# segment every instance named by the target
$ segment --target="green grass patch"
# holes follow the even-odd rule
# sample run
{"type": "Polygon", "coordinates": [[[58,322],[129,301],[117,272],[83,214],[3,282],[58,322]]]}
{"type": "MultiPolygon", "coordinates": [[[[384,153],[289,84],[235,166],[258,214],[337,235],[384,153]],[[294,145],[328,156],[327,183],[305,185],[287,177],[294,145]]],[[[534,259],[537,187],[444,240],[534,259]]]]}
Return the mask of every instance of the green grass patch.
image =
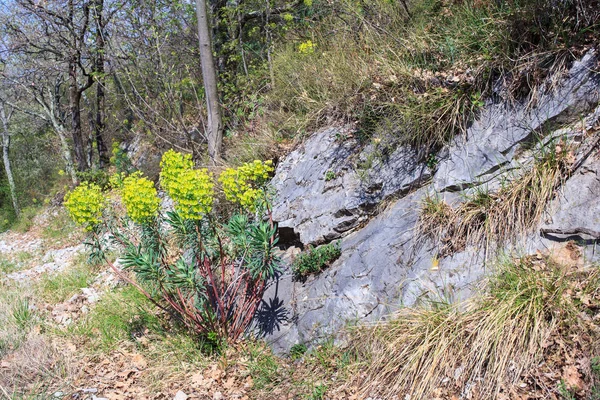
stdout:
{"type": "Polygon", "coordinates": [[[341,255],[341,246],[339,240],[338,242],[334,242],[314,248],[310,248],[306,251],[298,255],[292,262],[292,271],[296,279],[304,279],[309,275],[318,273],[329,265],[341,255]]]}
{"type": "Polygon", "coordinates": [[[0,283],[0,359],[6,354],[17,349],[22,344],[31,328],[40,321],[39,315],[34,310],[31,306],[31,302],[29,298],[25,296],[23,288],[16,286],[0,283]]]}
{"type": "Polygon", "coordinates": [[[47,225],[43,227],[42,234],[42,238],[55,241],[61,239],[70,237],[77,228],[77,227],[64,208],[61,207],[58,211],[56,216],[54,216],[48,220],[47,225]]]}
{"type": "Polygon", "coordinates": [[[93,282],[94,274],[91,268],[85,265],[77,265],[66,270],[57,273],[44,275],[37,284],[36,291],[43,300],[51,304],[56,304],[67,300],[74,295],[80,292],[81,289],[87,287],[93,282]]]}
{"type": "Polygon", "coordinates": [[[74,327],[70,328],[71,333],[85,337],[90,340],[91,348],[103,351],[108,351],[114,348],[120,342],[124,340],[131,340],[149,333],[164,333],[161,321],[154,310],[154,306],[134,287],[126,286],[104,294],[85,317],[78,322],[74,327]]]}
{"type": "Polygon", "coordinates": [[[261,390],[266,388],[275,386],[284,379],[279,361],[272,353],[270,349],[266,348],[259,343],[249,343],[247,350],[249,360],[248,365],[248,369],[254,383],[254,388],[257,390],[261,390]]]}

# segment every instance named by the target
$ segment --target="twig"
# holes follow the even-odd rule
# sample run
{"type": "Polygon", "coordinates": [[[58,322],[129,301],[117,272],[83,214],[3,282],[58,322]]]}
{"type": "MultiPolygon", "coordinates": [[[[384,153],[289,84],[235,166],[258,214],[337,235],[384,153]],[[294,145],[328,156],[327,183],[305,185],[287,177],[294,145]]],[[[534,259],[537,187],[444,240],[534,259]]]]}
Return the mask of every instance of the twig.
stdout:
{"type": "Polygon", "coordinates": [[[594,231],[587,228],[579,227],[568,229],[541,228],[540,231],[541,234],[551,234],[572,235],[583,234],[588,235],[596,239],[600,239],[600,232],[594,231]]]}

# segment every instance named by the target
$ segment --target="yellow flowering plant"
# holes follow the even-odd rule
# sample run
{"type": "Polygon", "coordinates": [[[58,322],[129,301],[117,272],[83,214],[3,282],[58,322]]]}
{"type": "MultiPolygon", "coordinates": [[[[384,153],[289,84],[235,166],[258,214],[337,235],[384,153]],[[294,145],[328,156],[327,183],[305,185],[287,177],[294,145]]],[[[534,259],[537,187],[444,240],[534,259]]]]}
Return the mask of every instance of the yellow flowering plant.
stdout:
{"type": "Polygon", "coordinates": [[[265,207],[268,218],[256,211],[266,202],[267,183],[274,168],[270,161],[257,161],[224,171],[219,179],[227,199],[241,206],[241,212],[231,217],[227,223],[221,223],[218,218],[207,218],[212,212],[215,193],[215,179],[208,170],[195,168],[191,157],[171,150],[165,153],[161,161],[160,185],[173,201],[175,211],[159,212],[160,203],[154,183],[139,173],[128,175],[120,173],[111,179],[114,194],[119,192],[129,220],[123,219],[117,209],[120,205],[115,200],[112,212],[104,212],[105,222],[101,219],[105,200],[99,186],[82,184],[70,194],[67,203],[72,216],[83,223],[94,226],[89,244],[97,257],[110,265],[118,276],[135,286],[149,299],[165,310],[179,314],[190,329],[205,336],[208,340],[235,341],[246,332],[259,308],[269,281],[276,276],[279,261],[276,249],[278,239],[277,227],[270,216],[269,207],[265,207]],[[111,263],[105,256],[109,244],[123,251],[119,258],[122,267],[135,272],[135,280],[111,263]]]}
{"type": "Polygon", "coordinates": [[[72,191],[66,195],[64,204],[67,209],[70,216],[78,225],[82,225],[88,231],[94,230],[92,229],[101,222],[102,212],[106,204],[106,199],[102,192],[101,187],[93,183],[84,182],[78,186],[72,191]]]}
{"type": "Polygon", "coordinates": [[[316,48],[316,44],[311,41],[312,40],[307,40],[307,41],[300,43],[299,47],[298,48],[299,53],[304,54],[313,54],[316,48]]]}
{"type": "Polygon", "coordinates": [[[153,221],[157,215],[160,203],[154,183],[147,178],[143,177],[141,173],[137,172],[123,179],[122,192],[122,199],[129,217],[135,222],[139,224],[147,223],[153,221]]]}

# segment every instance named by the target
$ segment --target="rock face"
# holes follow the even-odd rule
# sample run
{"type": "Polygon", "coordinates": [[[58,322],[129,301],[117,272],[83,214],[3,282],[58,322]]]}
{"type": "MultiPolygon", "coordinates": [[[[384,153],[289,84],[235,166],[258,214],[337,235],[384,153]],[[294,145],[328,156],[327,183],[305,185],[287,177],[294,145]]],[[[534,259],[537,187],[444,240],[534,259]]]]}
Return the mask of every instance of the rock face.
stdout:
{"type": "MultiPolygon", "coordinates": [[[[503,104],[490,104],[465,135],[446,148],[434,174],[410,149],[400,147],[386,157],[381,157],[364,172],[356,166],[370,155],[371,148],[362,149],[349,131],[339,128],[326,129],[316,133],[279,164],[273,182],[277,194],[273,217],[280,223],[282,240],[292,245],[320,244],[341,238],[342,255],[330,268],[304,282],[294,282],[288,266],[269,289],[258,318],[259,327],[276,351],[286,351],[296,343],[312,343],[337,332],[348,323],[379,320],[401,305],[412,305],[422,300],[440,298],[455,300],[469,296],[486,270],[485,253],[472,247],[438,261],[436,244],[421,240],[415,232],[421,200],[428,194],[437,193],[451,200],[460,201],[460,193],[481,185],[497,185],[501,175],[528,162],[528,150],[536,145],[540,133],[546,137],[567,136],[576,141],[586,141],[588,131],[598,130],[600,90],[597,53],[590,51],[582,60],[575,62],[558,86],[548,90],[533,103],[528,102],[510,107],[503,104]]],[[[600,230],[600,163],[595,151],[563,186],[540,225],[547,228],[600,230]]],[[[574,238],[581,239],[588,257],[596,257],[592,250],[595,240],[582,234],[540,236],[538,228],[527,237],[515,238],[520,250],[530,251],[552,248],[558,242],[574,238]]]]}
{"type": "MultiPolygon", "coordinates": [[[[361,161],[354,157],[359,147],[357,140],[346,129],[332,128],[318,132],[304,143],[302,147],[292,152],[280,163],[272,183],[278,191],[278,199],[274,206],[273,216],[283,231],[305,244],[316,244],[330,241],[338,238],[367,220],[373,209],[386,198],[403,194],[413,189],[431,176],[424,163],[419,163],[415,152],[405,147],[398,148],[389,156],[380,159],[366,171],[362,171],[354,165],[361,161]]],[[[372,148],[359,155],[364,159],[374,157],[372,148]]]]}

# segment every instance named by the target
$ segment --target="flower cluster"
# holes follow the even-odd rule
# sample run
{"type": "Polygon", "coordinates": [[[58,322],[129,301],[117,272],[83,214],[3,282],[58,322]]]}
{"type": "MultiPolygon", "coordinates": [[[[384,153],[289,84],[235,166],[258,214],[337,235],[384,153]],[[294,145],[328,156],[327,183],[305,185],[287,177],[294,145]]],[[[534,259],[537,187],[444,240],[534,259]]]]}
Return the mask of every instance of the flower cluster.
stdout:
{"type": "Polygon", "coordinates": [[[205,169],[193,169],[193,163],[190,156],[170,150],[163,155],[161,163],[162,171],[161,169],[160,180],[161,184],[175,203],[175,208],[180,215],[186,219],[198,220],[211,211],[214,197],[214,185],[212,175],[205,169]]]}
{"type": "Polygon", "coordinates": [[[172,197],[173,186],[176,186],[178,177],[184,171],[193,169],[193,162],[191,156],[182,154],[171,149],[163,154],[160,165],[161,169],[160,178],[160,183],[163,189],[172,197]]]}
{"type": "Polygon", "coordinates": [[[123,202],[127,211],[128,216],[136,223],[143,224],[152,220],[157,214],[160,200],[158,198],[156,189],[153,182],[143,176],[138,172],[127,177],[123,180],[122,195],[123,202]]]}
{"type": "Polygon", "coordinates": [[[96,224],[101,223],[102,211],[106,203],[106,200],[100,187],[93,183],[84,182],[77,187],[65,197],[65,205],[71,217],[77,224],[85,226],[86,230],[91,231],[96,224]]]}
{"type": "Polygon", "coordinates": [[[299,53],[304,54],[310,54],[314,53],[316,46],[317,45],[310,40],[305,41],[307,42],[300,43],[299,47],[298,48],[299,53]]]}
{"type": "Polygon", "coordinates": [[[256,160],[254,162],[245,164],[236,169],[230,168],[226,169],[219,177],[219,182],[221,182],[225,195],[228,200],[239,204],[243,207],[252,211],[255,210],[258,200],[260,200],[262,195],[262,189],[266,183],[270,174],[274,169],[271,161],[267,161],[263,162],[256,160]]]}

